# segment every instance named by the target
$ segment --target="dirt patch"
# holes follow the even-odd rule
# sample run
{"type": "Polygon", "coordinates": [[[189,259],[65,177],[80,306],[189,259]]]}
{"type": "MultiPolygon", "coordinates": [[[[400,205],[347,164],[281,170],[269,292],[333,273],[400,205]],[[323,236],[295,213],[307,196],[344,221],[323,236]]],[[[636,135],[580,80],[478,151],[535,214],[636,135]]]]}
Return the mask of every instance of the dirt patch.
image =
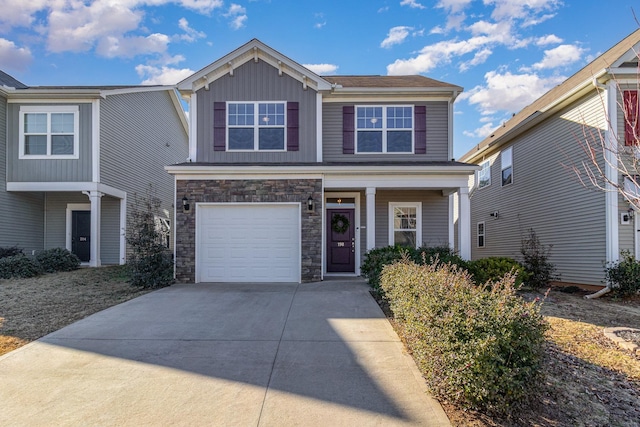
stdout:
{"type": "Polygon", "coordinates": [[[109,267],[87,269],[44,275],[36,278],[0,280],[0,355],[4,354],[94,313],[149,292],[147,290],[134,287],[127,283],[124,268],[119,266],[109,267]]]}

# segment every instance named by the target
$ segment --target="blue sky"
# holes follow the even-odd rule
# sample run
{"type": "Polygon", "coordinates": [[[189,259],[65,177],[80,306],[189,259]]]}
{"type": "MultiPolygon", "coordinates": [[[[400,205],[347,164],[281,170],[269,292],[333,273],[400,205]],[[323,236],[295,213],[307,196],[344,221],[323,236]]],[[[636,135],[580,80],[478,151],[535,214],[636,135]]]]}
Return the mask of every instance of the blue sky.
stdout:
{"type": "Polygon", "coordinates": [[[321,74],[420,74],[464,87],[465,91],[455,104],[454,134],[454,155],[460,157],[513,114],[571,75],[638,27],[632,8],[640,15],[640,4],[635,0],[612,0],[605,2],[590,0],[398,0],[367,1],[208,0],[0,0],[0,68],[27,85],[173,84],[256,37],[283,54],[321,74]]]}

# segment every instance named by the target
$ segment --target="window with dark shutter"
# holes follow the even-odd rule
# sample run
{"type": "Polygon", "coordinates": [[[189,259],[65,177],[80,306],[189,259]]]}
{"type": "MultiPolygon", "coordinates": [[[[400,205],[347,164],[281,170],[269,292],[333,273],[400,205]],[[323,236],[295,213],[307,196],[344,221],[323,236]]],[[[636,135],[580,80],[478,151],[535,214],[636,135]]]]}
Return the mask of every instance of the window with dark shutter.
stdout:
{"type": "Polygon", "coordinates": [[[638,103],[638,91],[632,90],[634,91],[624,91],[623,94],[624,121],[625,129],[625,146],[639,145],[640,131],[640,109],[638,103]]]}
{"type": "Polygon", "coordinates": [[[214,102],[214,126],[213,139],[214,151],[226,151],[226,102],[214,102]]]}
{"type": "Polygon", "coordinates": [[[299,102],[287,102],[287,151],[299,151],[299,102]]]}
{"type": "Polygon", "coordinates": [[[354,112],[355,106],[343,106],[343,154],[354,154],[354,137],[355,131],[354,112]]]}
{"type": "Polygon", "coordinates": [[[426,154],[426,106],[414,106],[414,121],[415,149],[415,154],[426,154]]]}

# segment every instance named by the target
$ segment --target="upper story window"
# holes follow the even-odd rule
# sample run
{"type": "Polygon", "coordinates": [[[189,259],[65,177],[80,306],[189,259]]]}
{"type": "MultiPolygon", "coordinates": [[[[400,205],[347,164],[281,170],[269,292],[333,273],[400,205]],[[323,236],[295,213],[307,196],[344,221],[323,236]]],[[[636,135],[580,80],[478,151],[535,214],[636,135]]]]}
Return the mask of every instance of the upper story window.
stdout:
{"type": "Polygon", "coordinates": [[[79,159],[79,126],[78,122],[79,110],[77,106],[21,106],[19,118],[19,159],[44,159],[48,158],[65,159],[79,159]]]}
{"type": "Polygon", "coordinates": [[[413,153],[413,125],[414,117],[413,106],[356,106],[356,153],[413,153]]]}
{"type": "Polygon", "coordinates": [[[422,242],[422,206],[421,202],[405,202],[401,203],[389,203],[389,245],[398,245],[417,248],[422,242]]]}
{"type": "Polygon", "coordinates": [[[502,180],[502,186],[504,186],[512,183],[513,179],[512,153],[512,146],[502,151],[501,156],[502,180]]]}
{"type": "Polygon", "coordinates": [[[229,102],[228,107],[227,119],[228,131],[228,151],[284,151],[286,147],[285,133],[286,125],[286,102],[229,102]]]}
{"type": "Polygon", "coordinates": [[[488,160],[480,164],[482,169],[477,172],[477,188],[483,188],[491,185],[491,177],[490,162],[488,160]]]}

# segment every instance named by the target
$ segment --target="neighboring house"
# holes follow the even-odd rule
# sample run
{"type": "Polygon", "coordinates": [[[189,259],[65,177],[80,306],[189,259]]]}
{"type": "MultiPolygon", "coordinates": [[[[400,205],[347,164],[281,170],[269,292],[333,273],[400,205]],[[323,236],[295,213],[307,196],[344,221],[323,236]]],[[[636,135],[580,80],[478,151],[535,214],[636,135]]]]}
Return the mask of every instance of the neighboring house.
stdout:
{"type": "MultiPolygon", "coordinates": [[[[624,144],[626,127],[622,109],[623,97],[637,96],[638,63],[636,54],[640,47],[640,30],[637,30],[575,74],[526,107],[462,157],[462,161],[475,163],[481,166],[471,193],[472,259],[494,256],[520,257],[521,240],[533,228],[543,245],[552,245],[550,260],[556,265],[562,283],[569,284],[604,286],[604,263],[619,260],[620,250],[630,250],[638,258],[640,254],[640,215],[630,215],[628,202],[616,193],[596,190],[585,176],[585,184],[581,183],[572,169],[586,159],[584,148],[584,135],[590,135],[599,141],[599,135],[624,144]]],[[[601,150],[595,150],[600,166],[612,180],[623,182],[624,178],[617,170],[614,157],[606,166],[601,150]]]]}
{"type": "Polygon", "coordinates": [[[71,250],[87,265],[122,264],[126,259],[125,230],[133,212],[150,195],[159,198],[162,204],[157,216],[157,224],[167,232],[172,223],[173,210],[173,181],[164,170],[165,165],[185,160],[188,155],[188,124],[174,87],[131,86],[105,87],[28,87],[0,71],[0,214],[0,247],[17,246],[29,254],[48,248],[62,247],[71,250]]]}
{"type": "Polygon", "coordinates": [[[255,39],[180,82],[177,89],[190,104],[190,149],[189,162],[166,167],[176,180],[176,277],[181,282],[236,282],[241,281],[286,282],[317,281],[328,275],[358,275],[365,251],[392,244],[457,246],[464,257],[470,256],[468,183],[477,166],[452,161],[452,137],[453,103],[463,88],[420,76],[320,76],[255,39]],[[459,242],[454,242],[452,194],[461,193],[459,242]]]}

